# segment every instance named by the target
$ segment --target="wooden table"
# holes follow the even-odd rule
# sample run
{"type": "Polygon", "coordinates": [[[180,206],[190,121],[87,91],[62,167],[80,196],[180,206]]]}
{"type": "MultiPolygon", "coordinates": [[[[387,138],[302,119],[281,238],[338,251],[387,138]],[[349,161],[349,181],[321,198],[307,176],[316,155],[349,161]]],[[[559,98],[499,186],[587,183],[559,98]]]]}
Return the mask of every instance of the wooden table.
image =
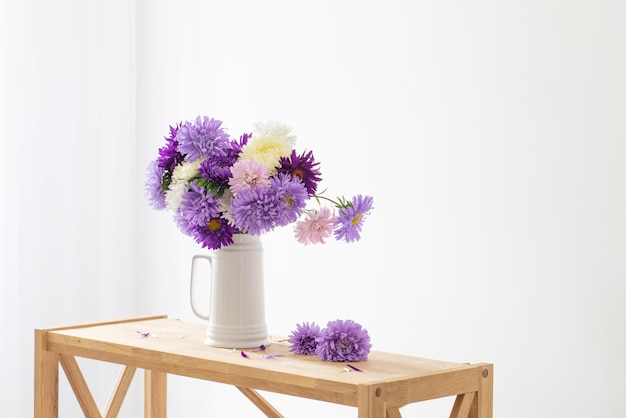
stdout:
{"type": "Polygon", "coordinates": [[[259,394],[258,390],[273,392],[350,406],[358,408],[358,418],[401,418],[400,408],[411,403],[456,395],[450,418],[492,418],[493,384],[493,364],[461,364],[373,351],[367,361],[351,364],[363,372],[354,371],[344,363],[324,362],[315,357],[291,354],[287,341],[274,339],[265,352],[246,350],[248,357],[241,356],[241,351],[215,348],[204,345],[206,325],[186,322],[161,316],[156,316],[101,323],[35,330],[35,418],[56,418],[58,414],[58,372],[60,363],[86,417],[116,417],[137,368],[144,369],[145,396],[144,405],[145,417],[161,418],[166,416],[167,373],[234,385],[268,417],[277,418],[283,416],[259,394]],[[103,412],[98,409],[76,360],[76,356],[123,365],[103,412]],[[277,356],[272,359],[262,358],[268,354],[277,356]]]}

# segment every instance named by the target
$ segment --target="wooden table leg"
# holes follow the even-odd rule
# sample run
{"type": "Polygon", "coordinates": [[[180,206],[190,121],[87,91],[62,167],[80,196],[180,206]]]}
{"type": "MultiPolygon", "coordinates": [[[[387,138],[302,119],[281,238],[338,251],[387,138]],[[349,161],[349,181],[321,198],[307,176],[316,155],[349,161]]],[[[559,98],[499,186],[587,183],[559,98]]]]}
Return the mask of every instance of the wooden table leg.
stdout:
{"type": "Polygon", "coordinates": [[[58,395],[59,357],[57,353],[47,351],[47,332],[43,330],[35,330],[35,355],[34,376],[35,380],[34,407],[34,414],[35,418],[58,418],[58,395]]]}
{"type": "Polygon", "coordinates": [[[144,418],[166,418],[167,412],[167,373],[159,372],[145,369],[144,388],[144,418]]]}
{"type": "Polygon", "coordinates": [[[249,400],[253,403],[269,418],[284,418],[284,416],[277,411],[272,405],[255,390],[253,389],[236,386],[249,400]]]}
{"type": "Polygon", "coordinates": [[[386,418],[402,418],[399,408],[387,408],[386,413],[386,418]]]}
{"type": "Polygon", "coordinates": [[[386,418],[386,388],[382,385],[359,385],[358,394],[358,418],[386,418]]]}
{"type": "Polygon", "coordinates": [[[475,399],[476,392],[468,392],[470,393],[461,394],[457,395],[452,411],[449,418],[467,418],[475,399]]]}
{"type": "Polygon", "coordinates": [[[484,365],[482,371],[479,389],[476,394],[469,413],[469,418],[493,418],[493,365],[484,365]]]}

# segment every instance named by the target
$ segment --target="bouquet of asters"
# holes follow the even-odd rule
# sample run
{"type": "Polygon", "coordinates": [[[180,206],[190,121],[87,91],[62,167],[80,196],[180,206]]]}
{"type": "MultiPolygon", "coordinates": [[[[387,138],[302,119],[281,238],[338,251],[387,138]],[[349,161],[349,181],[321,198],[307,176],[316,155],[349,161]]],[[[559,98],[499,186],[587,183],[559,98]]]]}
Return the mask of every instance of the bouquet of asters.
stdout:
{"type": "Polygon", "coordinates": [[[173,212],[175,221],[181,231],[206,248],[216,249],[233,244],[233,234],[261,235],[278,227],[294,223],[296,240],[303,244],[323,243],[332,235],[335,239],[350,242],[359,241],[363,223],[373,208],[372,196],[356,195],[351,199],[341,197],[331,199],[318,192],[318,185],[321,181],[321,173],[312,151],[297,152],[295,148],[296,137],[287,125],[276,122],[257,123],[251,133],[246,133],[232,139],[220,121],[206,116],[199,116],[193,121],[180,122],[171,127],[164,146],[158,150],[158,157],[148,165],[145,187],[150,206],[158,210],[166,209],[173,212]]]}

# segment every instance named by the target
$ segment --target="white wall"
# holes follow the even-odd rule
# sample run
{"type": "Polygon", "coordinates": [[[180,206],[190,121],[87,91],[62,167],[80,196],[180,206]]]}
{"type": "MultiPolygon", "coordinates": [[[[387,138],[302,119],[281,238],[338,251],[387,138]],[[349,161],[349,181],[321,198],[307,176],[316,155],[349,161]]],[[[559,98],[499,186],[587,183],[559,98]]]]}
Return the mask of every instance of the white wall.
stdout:
{"type": "MultiPolygon", "coordinates": [[[[494,417],[620,417],[626,414],[620,391],[626,384],[626,280],[626,78],[626,32],[622,23],[626,5],[609,1],[445,2],[259,2],[182,0],[177,2],[147,1],[101,3],[66,2],[54,7],[40,0],[6,5],[9,32],[21,35],[2,50],[9,58],[4,81],[3,178],[14,179],[3,199],[3,255],[1,293],[2,358],[18,358],[1,366],[19,381],[19,396],[2,399],[14,416],[28,416],[32,399],[32,370],[31,328],[139,314],[161,314],[195,321],[187,302],[190,255],[203,251],[179,232],[168,214],[149,210],[143,196],[143,171],[162,143],[170,124],[202,114],[219,118],[236,134],[260,120],[276,119],[294,126],[300,147],[314,149],[330,194],[372,194],[376,204],[359,244],[301,248],[286,229],[265,237],[267,313],[271,332],[287,334],[297,322],[353,318],[368,328],[375,349],[462,362],[495,363],[494,417]],[[62,172],[64,181],[50,185],[50,173],[62,172]]],[[[216,416],[234,402],[232,416],[262,416],[233,388],[170,376],[170,417],[216,416]]],[[[268,394],[287,417],[354,417],[351,409],[268,394]]],[[[448,399],[428,405],[406,407],[404,417],[447,416],[452,401],[448,399]]],[[[138,393],[123,415],[137,417],[138,393]]]]}
{"type": "MultiPolygon", "coordinates": [[[[3,384],[0,400],[3,417],[25,417],[33,415],[33,329],[138,315],[136,255],[137,244],[136,209],[142,197],[137,195],[135,185],[137,178],[135,126],[135,20],[133,4],[124,0],[101,2],[20,0],[2,3],[2,68],[2,198],[2,268],[0,279],[0,374],[3,384]]],[[[86,365],[85,373],[99,404],[104,404],[118,369],[86,365]]],[[[61,372],[60,417],[77,417],[82,415],[61,372]]],[[[130,405],[126,412],[132,416],[139,416],[136,406],[130,405]]]]}

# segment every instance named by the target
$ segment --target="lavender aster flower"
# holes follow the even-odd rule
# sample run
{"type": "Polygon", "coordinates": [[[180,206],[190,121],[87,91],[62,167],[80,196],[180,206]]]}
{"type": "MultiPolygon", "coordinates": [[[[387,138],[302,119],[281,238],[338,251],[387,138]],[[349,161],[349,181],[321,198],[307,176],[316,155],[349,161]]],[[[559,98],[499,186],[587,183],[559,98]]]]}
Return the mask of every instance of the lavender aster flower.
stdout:
{"type": "Polygon", "coordinates": [[[179,212],[182,218],[186,219],[190,225],[207,225],[211,219],[219,217],[219,203],[205,188],[198,186],[195,182],[189,183],[189,189],[183,195],[179,212]]]}
{"type": "Polygon", "coordinates": [[[226,154],[224,148],[228,146],[230,137],[221,126],[222,122],[213,118],[197,116],[195,123],[187,122],[181,126],[177,133],[176,138],[179,144],[178,148],[181,153],[185,154],[185,161],[195,161],[203,157],[207,158],[226,154]]]}
{"type": "Polygon", "coordinates": [[[149,205],[154,209],[161,210],[166,208],[165,196],[162,185],[163,177],[166,170],[158,164],[158,160],[154,160],[147,166],[147,174],[145,186],[145,190],[149,205]]]}
{"type": "Polygon", "coordinates": [[[316,339],[321,336],[320,327],[314,323],[316,322],[310,323],[306,322],[301,325],[297,323],[296,330],[291,333],[288,338],[291,344],[290,348],[290,352],[293,352],[297,354],[308,355],[315,355],[317,344],[316,339]]]}
{"type": "Polygon", "coordinates": [[[351,202],[344,203],[339,210],[339,216],[335,222],[335,225],[339,227],[335,230],[334,235],[337,240],[344,240],[349,243],[360,239],[360,231],[361,233],[363,223],[373,206],[373,198],[369,196],[364,197],[360,194],[352,198],[351,202]]]}
{"type": "Polygon", "coordinates": [[[367,360],[371,347],[369,334],[361,325],[351,320],[338,320],[328,322],[327,327],[321,331],[321,336],[317,338],[317,344],[316,353],[319,358],[325,361],[342,362],[362,361],[367,360]]]}
{"type": "Polygon", "coordinates": [[[253,189],[241,190],[233,197],[230,213],[236,227],[243,232],[252,235],[260,235],[264,232],[272,230],[275,227],[277,218],[282,209],[282,205],[280,201],[274,193],[270,193],[268,189],[257,186],[253,189]]]}
{"type": "Polygon", "coordinates": [[[306,205],[307,193],[303,183],[296,177],[292,177],[281,173],[271,179],[270,188],[276,196],[282,203],[281,208],[276,219],[276,224],[280,226],[286,225],[297,220],[301,214],[306,205]]]}
{"type": "Polygon", "coordinates": [[[190,223],[189,219],[185,218],[182,214],[180,208],[174,212],[174,220],[178,227],[181,232],[188,236],[194,237],[197,233],[196,232],[198,226],[190,223]]]}
{"type": "Polygon", "coordinates": [[[281,157],[279,162],[282,165],[278,168],[278,172],[288,173],[293,177],[299,178],[304,184],[310,196],[315,195],[317,188],[317,184],[321,181],[320,172],[317,168],[320,162],[315,162],[312,151],[304,152],[298,156],[295,150],[292,150],[290,158],[281,157]]]}

